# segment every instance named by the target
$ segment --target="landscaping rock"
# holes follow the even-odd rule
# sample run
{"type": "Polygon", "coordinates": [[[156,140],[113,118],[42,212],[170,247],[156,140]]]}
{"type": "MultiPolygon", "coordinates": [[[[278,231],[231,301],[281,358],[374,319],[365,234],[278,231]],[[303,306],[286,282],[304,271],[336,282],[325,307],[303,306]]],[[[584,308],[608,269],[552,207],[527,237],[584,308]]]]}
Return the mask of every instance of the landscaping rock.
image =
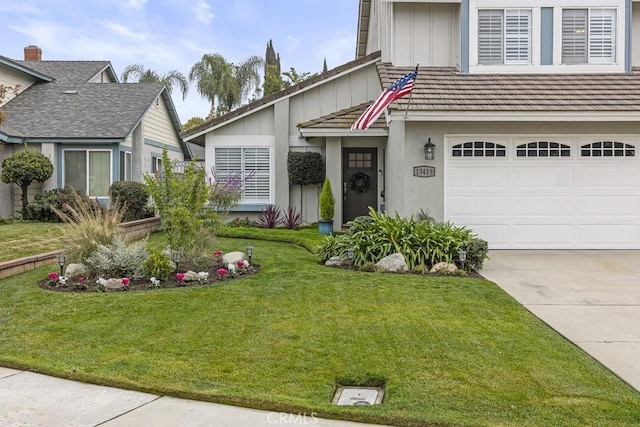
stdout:
{"type": "Polygon", "coordinates": [[[386,272],[394,272],[398,273],[407,272],[408,268],[405,259],[400,253],[396,253],[383,258],[375,266],[386,272]]]}
{"type": "Polygon", "coordinates": [[[334,267],[347,266],[349,265],[349,261],[345,254],[341,256],[336,256],[332,257],[328,260],[325,262],[325,266],[334,267]]]}
{"type": "Polygon", "coordinates": [[[199,275],[198,277],[198,273],[190,270],[183,274],[185,274],[183,281],[186,282],[198,281],[199,275]]]}
{"type": "Polygon", "coordinates": [[[441,274],[450,274],[448,275],[456,274],[458,273],[458,269],[456,265],[448,263],[442,262],[441,263],[435,264],[430,271],[430,273],[441,274]]]}
{"type": "Polygon", "coordinates": [[[222,263],[223,265],[234,264],[234,265],[239,261],[244,261],[246,255],[242,252],[236,251],[238,252],[232,252],[224,254],[222,258],[222,263]]]}
{"type": "Polygon", "coordinates": [[[111,291],[118,291],[123,290],[127,286],[122,283],[121,279],[118,279],[112,278],[107,280],[106,284],[104,285],[106,290],[111,291]]]}
{"type": "Polygon", "coordinates": [[[84,264],[80,263],[69,263],[65,270],[65,276],[69,278],[75,278],[79,276],[86,277],[89,275],[89,271],[88,267],[84,264]]]}

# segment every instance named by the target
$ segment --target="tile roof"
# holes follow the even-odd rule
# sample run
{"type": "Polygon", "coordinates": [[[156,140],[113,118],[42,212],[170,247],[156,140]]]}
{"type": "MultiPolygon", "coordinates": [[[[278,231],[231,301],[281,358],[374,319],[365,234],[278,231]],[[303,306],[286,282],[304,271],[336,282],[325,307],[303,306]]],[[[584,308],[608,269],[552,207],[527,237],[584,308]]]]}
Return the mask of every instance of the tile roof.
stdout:
{"type": "MultiPolygon", "coordinates": [[[[359,105],[341,110],[322,117],[304,122],[297,125],[298,128],[331,128],[348,129],[360,116],[371,103],[370,101],[359,105]]],[[[384,116],[380,116],[370,128],[379,128],[386,129],[387,125],[384,116]]]]}
{"type": "Polygon", "coordinates": [[[148,108],[164,90],[164,85],[160,83],[128,84],[116,83],[85,83],[90,79],[110,66],[109,61],[14,61],[36,71],[54,77],[53,81],[36,83],[5,104],[1,109],[6,114],[6,118],[0,130],[9,135],[17,137],[56,139],[78,138],[93,139],[124,139],[133,129],[148,108]]]}
{"type": "Polygon", "coordinates": [[[260,107],[287,96],[341,73],[380,57],[381,53],[377,51],[361,58],[344,64],[308,79],[302,82],[243,106],[224,115],[207,120],[202,124],[186,131],[181,134],[182,138],[187,139],[193,135],[200,133],[216,125],[223,123],[250,111],[259,109],[260,107]]]}
{"type": "MultiPolygon", "coordinates": [[[[409,104],[409,97],[402,98],[391,104],[389,108],[395,110],[405,110],[408,105],[410,110],[435,112],[490,111],[502,112],[525,111],[556,111],[560,112],[577,111],[609,112],[616,111],[640,111],[640,70],[635,70],[631,73],[588,74],[464,74],[453,68],[420,67],[416,85],[409,104]]],[[[378,63],[378,70],[383,88],[387,87],[415,67],[395,67],[387,63],[378,63]]]]}

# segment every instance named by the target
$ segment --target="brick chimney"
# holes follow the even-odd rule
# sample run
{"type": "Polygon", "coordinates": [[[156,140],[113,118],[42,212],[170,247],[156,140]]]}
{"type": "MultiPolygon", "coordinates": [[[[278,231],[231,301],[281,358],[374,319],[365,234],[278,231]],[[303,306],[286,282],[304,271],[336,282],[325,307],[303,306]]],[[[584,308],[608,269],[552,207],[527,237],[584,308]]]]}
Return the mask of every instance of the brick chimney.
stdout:
{"type": "Polygon", "coordinates": [[[41,61],[42,59],[42,51],[39,47],[34,45],[31,45],[24,48],[24,60],[27,61],[41,61]]]}

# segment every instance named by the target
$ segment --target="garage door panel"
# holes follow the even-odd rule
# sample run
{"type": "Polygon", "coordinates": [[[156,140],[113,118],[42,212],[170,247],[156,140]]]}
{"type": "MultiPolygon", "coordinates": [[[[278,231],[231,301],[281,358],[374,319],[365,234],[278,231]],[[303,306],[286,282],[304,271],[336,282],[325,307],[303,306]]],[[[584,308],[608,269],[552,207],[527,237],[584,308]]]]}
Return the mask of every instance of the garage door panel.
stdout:
{"type": "Polygon", "coordinates": [[[590,196],[580,196],[576,197],[576,216],[589,217],[596,216],[602,218],[638,217],[639,213],[639,201],[638,196],[626,195],[592,195],[590,196]]]}
{"type": "Polygon", "coordinates": [[[476,217],[480,216],[501,217],[505,218],[509,216],[509,197],[505,195],[495,196],[497,195],[462,195],[460,196],[453,196],[449,198],[449,211],[451,216],[456,217],[476,217]]]}
{"type": "Polygon", "coordinates": [[[512,189],[540,189],[544,188],[555,189],[568,189],[573,187],[573,171],[571,167],[547,167],[539,166],[535,167],[527,166],[512,169],[514,178],[512,189]]]}
{"type": "Polygon", "coordinates": [[[490,242],[492,249],[505,249],[509,247],[509,226],[502,224],[493,224],[469,223],[464,225],[470,229],[479,237],[490,242]]]}
{"type": "Polygon", "coordinates": [[[575,168],[576,174],[576,188],[606,189],[637,188],[639,181],[638,167],[633,167],[617,165],[605,166],[594,166],[591,164],[583,164],[575,168]]]}
{"type": "Polygon", "coordinates": [[[513,238],[512,242],[515,246],[530,247],[539,247],[540,245],[559,246],[564,246],[573,244],[574,238],[573,224],[552,224],[547,223],[543,224],[513,224],[513,238]]]}
{"type": "Polygon", "coordinates": [[[583,246],[597,248],[604,248],[608,247],[617,248],[622,248],[623,246],[632,247],[636,247],[639,232],[637,224],[624,224],[614,225],[607,223],[580,225],[576,226],[578,239],[578,244],[583,246]]]}
{"type": "Polygon", "coordinates": [[[530,195],[515,195],[511,197],[513,205],[513,214],[519,216],[550,217],[571,217],[574,211],[573,204],[573,197],[569,195],[550,196],[530,195]]]}
{"type": "Polygon", "coordinates": [[[473,188],[500,188],[504,189],[508,188],[509,172],[509,168],[505,167],[490,168],[486,167],[458,167],[452,170],[447,178],[449,187],[458,189],[473,188]]]}

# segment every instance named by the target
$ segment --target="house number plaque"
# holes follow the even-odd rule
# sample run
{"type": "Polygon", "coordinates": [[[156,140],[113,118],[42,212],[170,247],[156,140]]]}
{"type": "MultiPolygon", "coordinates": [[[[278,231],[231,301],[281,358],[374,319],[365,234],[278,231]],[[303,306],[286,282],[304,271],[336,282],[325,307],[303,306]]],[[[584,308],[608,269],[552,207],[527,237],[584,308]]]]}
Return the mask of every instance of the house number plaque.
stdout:
{"type": "Polygon", "coordinates": [[[436,173],[434,172],[436,171],[435,167],[429,166],[417,166],[413,168],[413,176],[417,177],[421,177],[425,178],[430,177],[435,177],[436,173]]]}

